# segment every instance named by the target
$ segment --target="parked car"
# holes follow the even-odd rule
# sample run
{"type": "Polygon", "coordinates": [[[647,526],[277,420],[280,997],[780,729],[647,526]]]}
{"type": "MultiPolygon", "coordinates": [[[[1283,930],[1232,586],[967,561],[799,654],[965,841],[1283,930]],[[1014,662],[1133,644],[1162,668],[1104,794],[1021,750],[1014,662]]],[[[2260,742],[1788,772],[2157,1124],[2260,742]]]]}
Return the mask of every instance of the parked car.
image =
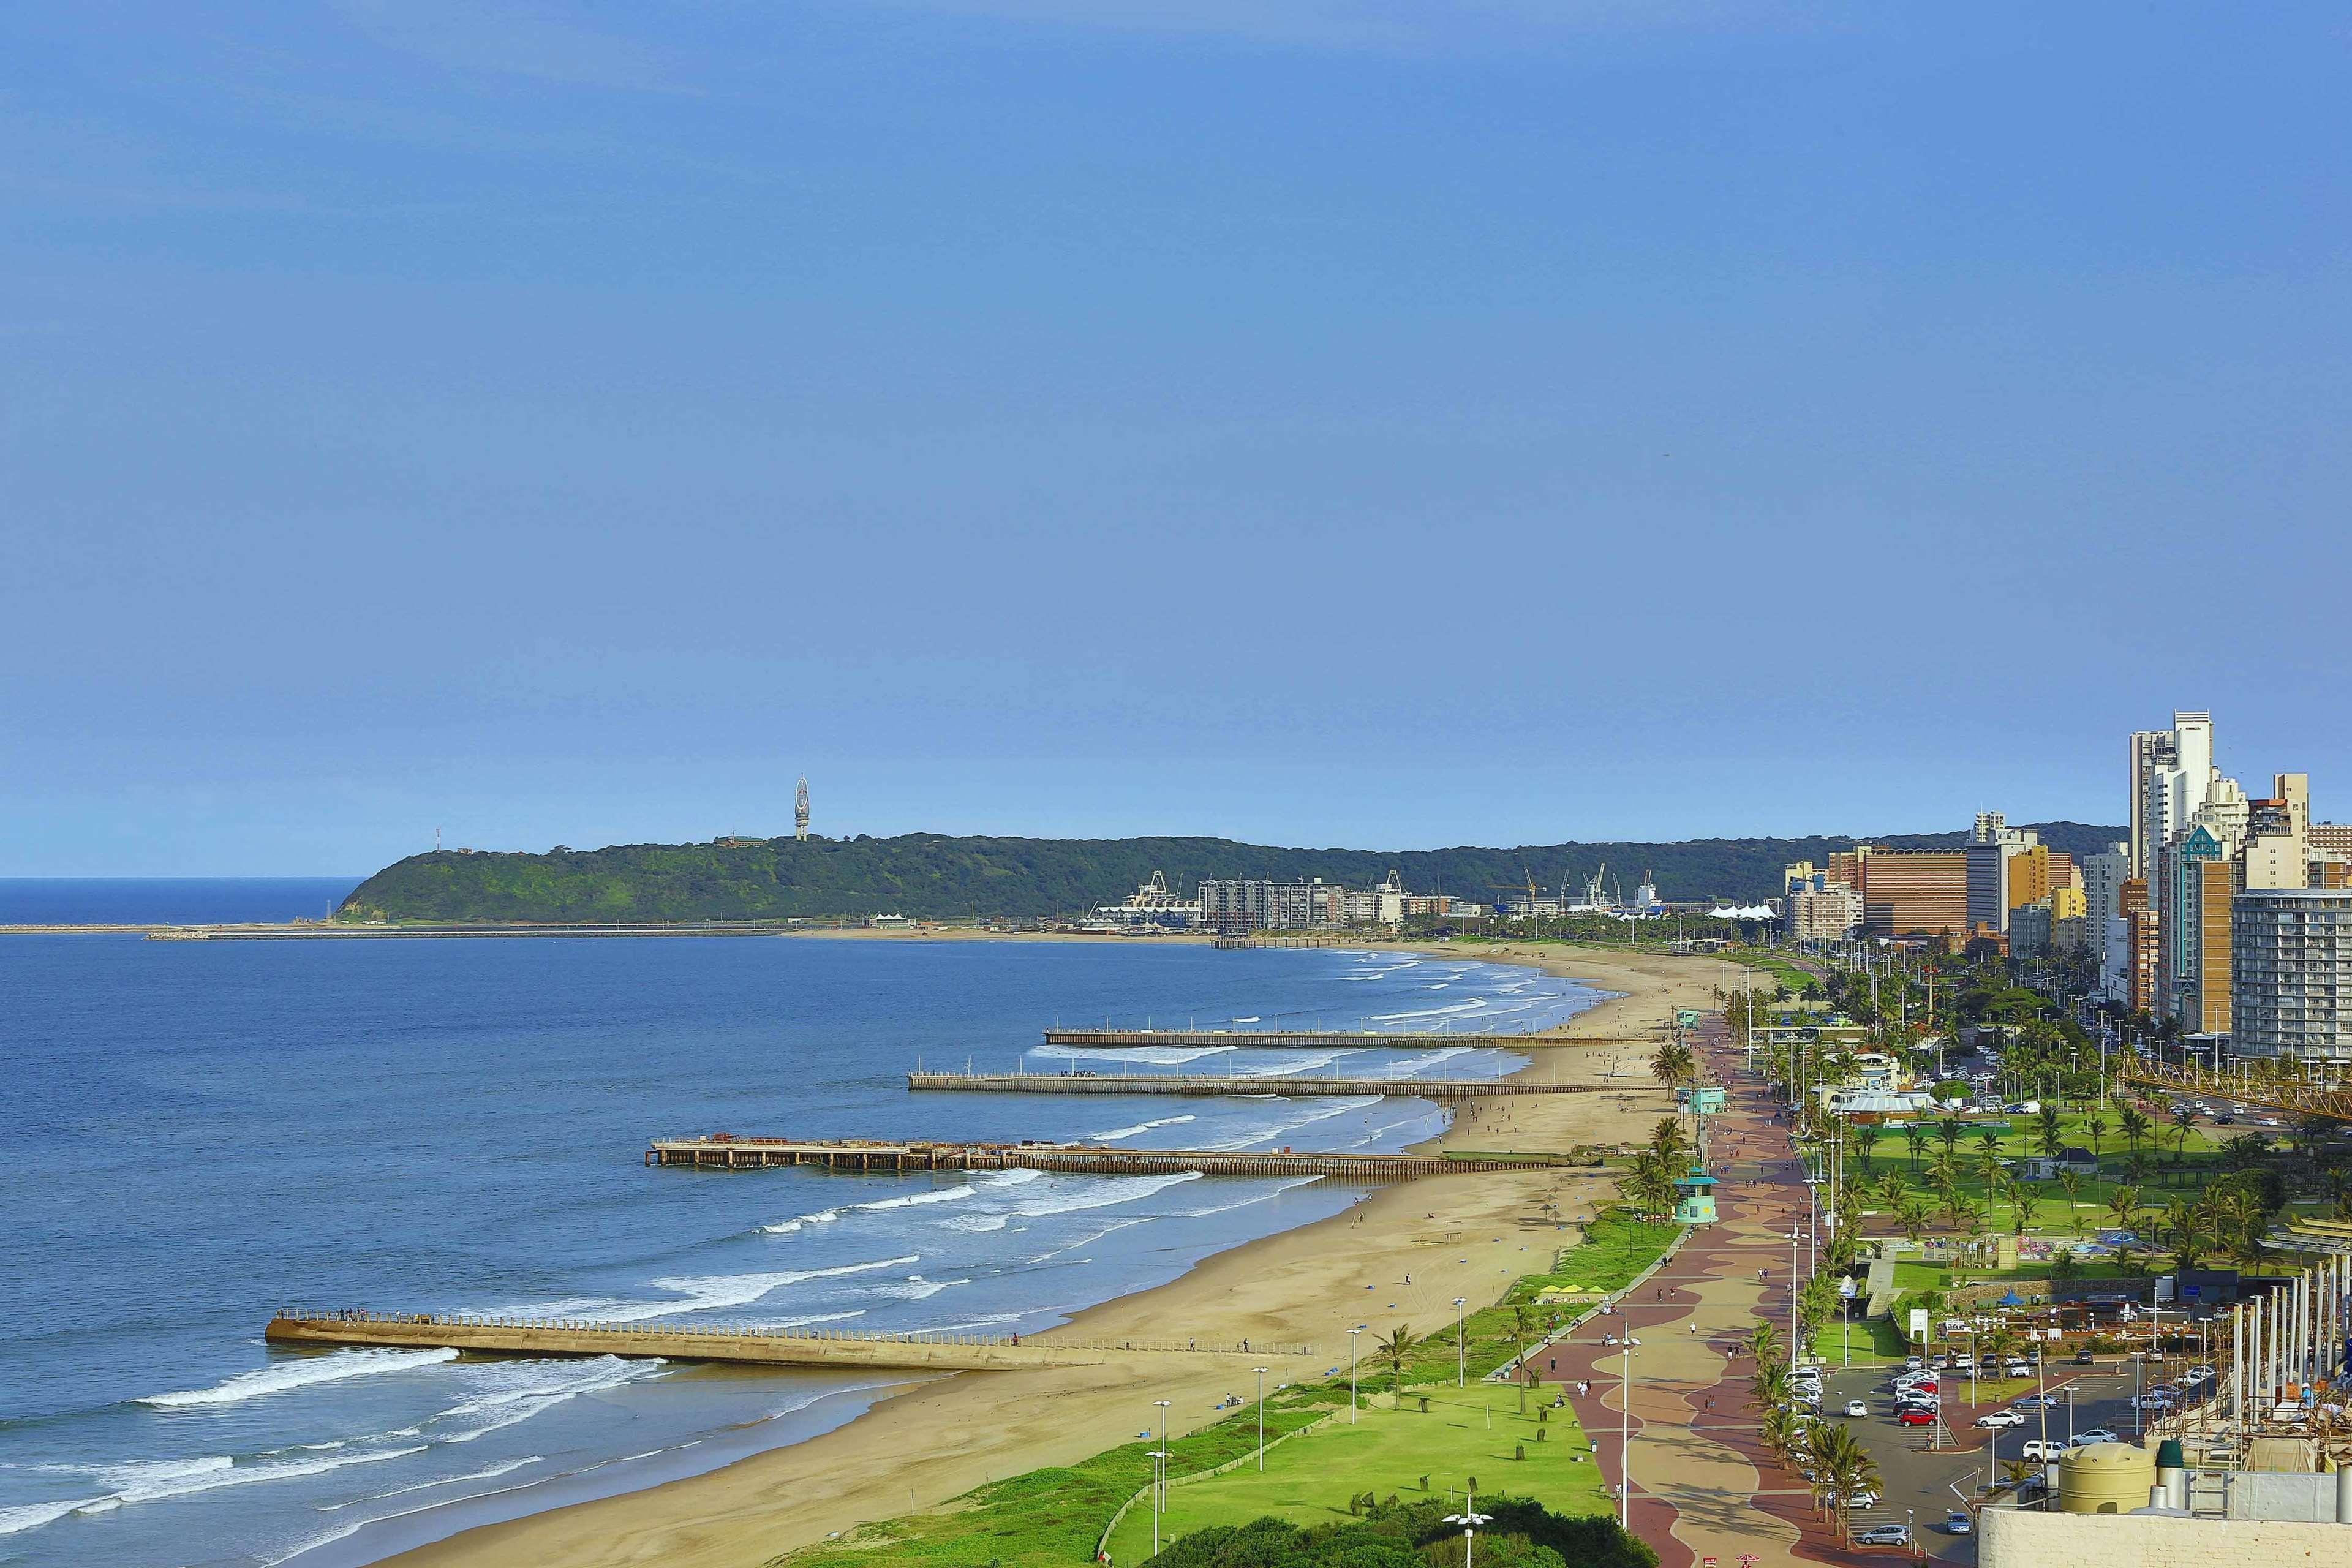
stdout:
{"type": "Polygon", "coordinates": [[[2172,1396],[2149,1391],[2133,1396],[2129,1404],[2132,1408],[2147,1411],[2158,1411],[2169,1409],[2177,1402],[2172,1396]]]}
{"type": "Polygon", "coordinates": [[[2029,1378],[2034,1375],[2033,1368],[2028,1363],[2022,1361],[2012,1361],[2004,1364],[2002,1370],[2003,1375],[2011,1378],[2029,1378]]]}
{"type": "Polygon", "coordinates": [[[2016,1410],[1995,1410],[1977,1418],[1974,1423],[1977,1427],[1992,1429],[2025,1425],[2026,1417],[2016,1410]]]}
{"type": "Polygon", "coordinates": [[[2119,1435],[2112,1429],[2104,1427],[2094,1427],[2077,1431],[2074,1436],[2074,1446],[2079,1447],[2098,1443],[2110,1443],[2121,1441],[2119,1435]]]}
{"type": "Polygon", "coordinates": [[[2012,1402],[2011,1409],[2017,1411],[2035,1410],[2058,1407],[2063,1402],[2053,1396],[2039,1394],[2027,1394],[2012,1402]]]}
{"type": "Polygon", "coordinates": [[[2073,1357],[2073,1364],[2080,1366],[2091,1366],[2095,1364],[2095,1357],[2092,1351],[2086,1348],[2077,1351],[2073,1357]]]}
{"type": "Polygon", "coordinates": [[[1952,1535],[1968,1535],[1972,1533],[1972,1521],[1965,1511],[1956,1510],[1948,1512],[1944,1526],[1946,1532],[1952,1535]]]}
{"type": "Polygon", "coordinates": [[[1873,1526],[1857,1532],[1853,1537],[1854,1544],[1868,1546],[1906,1546],[1910,1544],[1910,1533],[1907,1526],[1903,1524],[1885,1524],[1873,1526]]]}
{"type": "Polygon", "coordinates": [[[2068,1446],[2063,1439],[2029,1439],[2022,1447],[2021,1457],[2026,1462],[2057,1460],[2067,1451],[2068,1446]]]}
{"type": "Polygon", "coordinates": [[[1919,1405],[1906,1405],[1897,1411],[1895,1418],[1900,1425],[1910,1426],[1933,1425],[1937,1417],[1934,1409],[1919,1405]]]}
{"type": "Polygon", "coordinates": [[[1921,1370],[1923,1366],[1922,1357],[1915,1356],[1906,1357],[1905,1363],[1906,1370],[1915,1372],[1921,1370]]]}
{"type": "Polygon", "coordinates": [[[1868,1415],[1868,1407],[1864,1401],[1857,1399],[1848,1401],[1843,1407],[1843,1413],[1845,1417],[1863,1417],[1868,1415]]]}

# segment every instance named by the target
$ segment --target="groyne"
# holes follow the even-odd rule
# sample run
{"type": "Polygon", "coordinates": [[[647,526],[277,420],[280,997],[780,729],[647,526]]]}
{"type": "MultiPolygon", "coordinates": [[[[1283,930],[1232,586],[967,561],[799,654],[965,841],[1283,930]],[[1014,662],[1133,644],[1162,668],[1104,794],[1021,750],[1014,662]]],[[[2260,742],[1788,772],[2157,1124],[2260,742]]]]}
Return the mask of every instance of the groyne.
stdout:
{"type": "Polygon", "coordinates": [[[1525,1095],[1611,1092],[1617,1085],[1576,1085],[1512,1079],[1386,1079],[1310,1076],[1254,1077],[1239,1075],[1069,1073],[1055,1074],[952,1072],[918,1069],[907,1075],[909,1090],[1085,1095],[1276,1096],[1370,1096],[1423,1099],[1440,1101],[1525,1095]]]}
{"type": "Polygon", "coordinates": [[[1572,1155],[1550,1153],[1344,1153],[1279,1151],[1273,1152],[1129,1150],[1086,1144],[904,1142],[863,1140],[814,1141],[718,1135],[652,1141],[644,1156],[646,1165],[733,1171],[805,1166],[863,1173],[1032,1170],[1103,1174],[1198,1173],[1256,1177],[1309,1175],[1368,1184],[1382,1184],[1439,1175],[1568,1166],[1581,1163],[1572,1155]]]}

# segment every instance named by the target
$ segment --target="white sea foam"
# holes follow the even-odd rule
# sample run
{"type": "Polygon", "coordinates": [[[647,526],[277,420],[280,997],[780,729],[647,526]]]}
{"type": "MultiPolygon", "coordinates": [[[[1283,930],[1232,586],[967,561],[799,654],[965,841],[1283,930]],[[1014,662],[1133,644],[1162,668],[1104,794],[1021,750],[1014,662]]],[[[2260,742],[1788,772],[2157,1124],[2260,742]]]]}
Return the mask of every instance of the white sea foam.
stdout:
{"type": "Polygon", "coordinates": [[[113,1500],[108,1498],[95,1497],[31,1504],[0,1510],[0,1536],[9,1535],[42,1526],[74,1512],[113,1500]]]}
{"type": "Polygon", "coordinates": [[[144,1396],[138,1403],[163,1408],[227,1405],[304,1386],[357,1377],[399,1372],[455,1360],[458,1352],[451,1348],[425,1350],[370,1349],[341,1351],[240,1373],[209,1388],[144,1396]]]}
{"type": "Polygon", "coordinates": [[[1182,1211],[1186,1217],[1205,1217],[1266,1201],[1294,1188],[1319,1182],[1323,1179],[1319,1174],[1283,1179],[1268,1189],[1253,1193],[1231,1203],[1182,1211]]]}
{"type": "Polygon", "coordinates": [[[906,1282],[871,1288],[870,1293],[905,1300],[925,1300],[946,1289],[972,1283],[970,1278],[938,1281],[927,1280],[919,1275],[909,1277],[906,1282]]]}
{"type": "Polygon", "coordinates": [[[602,1392],[660,1373],[667,1364],[658,1359],[631,1360],[607,1355],[583,1362],[521,1362],[479,1370],[482,1386],[472,1397],[415,1426],[392,1434],[395,1436],[423,1436],[435,1443],[466,1443],[528,1419],[573,1397],[602,1392]]]}
{"type": "Polygon", "coordinates": [[[336,1511],[363,1503],[373,1502],[427,1489],[499,1477],[532,1464],[543,1462],[541,1456],[530,1456],[494,1465],[478,1471],[417,1483],[363,1497],[321,1506],[319,1512],[336,1511]]]}
{"type": "Polygon", "coordinates": [[[1076,1190],[1061,1192],[1016,1205],[1014,1213],[1025,1217],[1035,1217],[1116,1205],[1139,1200],[1172,1185],[1202,1178],[1200,1171],[1127,1177],[1110,1177],[1091,1181],[1076,1190]]]}
{"type": "Polygon", "coordinates": [[[1269,1142],[1299,1128],[1381,1103],[1379,1096],[1335,1098],[1321,1097],[1296,1101],[1288,1108],[1301,1114],[1251,1126],[1227,1138],[1210,1144],[1209,1148],[1225,1150],[1246,1148],[1255,1143],[1269,1142]]]}
{"type": "Polygon", "coordinates": [[[667,1277],[649,1282],[656,1289],[676,1292],[678,1299],[666,1301],[614,1301],[592,1313],[583,1313],[604,1322],[628,1322],[748,1305],[785,1286],[814,1279],[834,1278],[919,1263],[919,1254],[822,1268],[699,1277],[667,1277]]]}
{"type": "MultiPolygon", "coordinates": [[[[1077,1250],[1117,1232],[1149,1223],[1149,1215],[1113,1221],[1101,1228],[1066,1243],[1062,1247],[1026,1259],[1030,1265],[1042,1264],[1077,1250]]],[[[1092,1259],[1080,1258],[1076,1261],[1087,1262],[1092,1259]]]]}
{"type": "Polygon", "coordinates": [[[1261,1079],[1288,1076],[1329,1066],[1340,1053],[1331,1052],[1307,1057],[1302,1059],[1278,1061],[1268,1065],[1247,1068],[1235,1076],[1255,1079],[1261,1079]]]}
{"type": "Polygon", "coordinates": [[[958,1215],[932,1222],[942,1228],[974,1234],[993,1232],[1006,1228],[1010,1215],[999,1213],[958,1215]]]}
{"type": "Polygon", "coordinates": [[[774,1330],[786,1329],[848,1320],[866,1315],[863,1308],[845,1311],[788,1318],[761,1324],[763,1328],[774,1330]]]}
{"type": "Polygon", "coordinates": [[[1402,1059],[1377,1069],[1372,1076],[1409,1079],[1421,1071],[1470,1053],[1475,1047],[1443,1047],[1420,1056],[1402,1059]]]}
{"type": "Polygon", "coordinates": [[[1238,1049],[1235,1046],[1219,1045],[1193,1047],[1160,1046],[1091,1049],[1046,1045],[1034,1047],[1028,1055],[1062,1060],[1116,1061],[1158,1065],[1181,1065],[1205,1057],[1238,1049]]]}
{"type": "Polygon", "coordinates": [[[1484,998],[1426,1010],[1401,1012],[1375,1016],[1374,1022],[1391,1023],[1454,1016],[1484,1010],[1490,1005],[1484,998]]]}
{"type": "Polygon", "coordinates": [[[1196,1120],[1194,1115],[1187,1113],[1146,1121],[1128,1127],[1095,1132],[1089,1136],[1092,1142],[1112,1142],[1134,1136],[1160,1127],[1191,1122],[1196,1120]]]}

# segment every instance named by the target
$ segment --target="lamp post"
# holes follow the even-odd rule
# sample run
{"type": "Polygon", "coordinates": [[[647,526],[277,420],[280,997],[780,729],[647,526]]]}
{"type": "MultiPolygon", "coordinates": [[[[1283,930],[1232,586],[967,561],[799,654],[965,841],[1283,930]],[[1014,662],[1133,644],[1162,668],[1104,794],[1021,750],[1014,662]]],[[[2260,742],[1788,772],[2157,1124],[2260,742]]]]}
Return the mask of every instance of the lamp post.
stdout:
{"type": "Polygon", "coordinates": [[[1466,1320],[1465,1312],[1466,1299],[1456,1298],[1454,1303],[1457,1309],[1457,1388],[1466,1387],[1466,1341],[1465,1327],[1466,1320]]]}
{"type": "Polygon", "coordinates": [[[1621,1375],[1621,1451],[1620,1520],[1621,1529],[1627,1525],[1630,1497],[1630,1410],[1632,1399],[1631,1360],[1634,1349],[1640,1342],[1629,1332],[1624,1337],[1622,1343],[1622,1369],[1621,1375]]]}
{"type": "Polygon", "coordinates": [[[1160,1519],[1161,1510],[1158,1495],[1165,1468],[1166,1452],[1164,1447],[1151,1451],[1150,1456],[1154,1463],[1154,1479],[1155,1499],[1152,1511],[1153,1528],[1153,1556],[1159,1556],[1160,1545],[1160,1519]]]}
{"type": "Polygon", "coordinates": [[[1350,1359],[1351,1425],[1358,1423],[1358,1349],[1360,1335],[1365,1326],[1360,1325],[1348,1330],[1350,1340],[1350,1359]]]}
{"type": "Polygon", "coordinates": [[[1462,1525],[1465,1532],[1465,1568],[1470,1568],[1471,1562],[1472,1542],[1475,1528],[1489,1521],[1491,1516],[1475,1512],[1472,1505],[1474,1494],[1465,1489],[1465,1502],[1462,1513],[1445,1516],[1444,1522],[1462,1525]]]}
{"type": "Polygon", "coordinates": [[[1255,1369],[1258,1379],[1257,1391],[1258,1450],[1257,1458],[1257,1468],[1260,1472],[1264,1471],[1265,1446],[1264,1410],[1265,1391],[1264,1381],[1267,1369],[1262,1366],[1255,1369]]]}
{"type": "Polygon", "coordinates": [[[1155,1402],[1160,1411],[1160,1446],[1161,1461],[1158,1494],[1160,1510],[1164,1511],[1167,1490],[1166,1438],[1167,1413],[1171,1402],[1164,1399],[1155,1402]]]}

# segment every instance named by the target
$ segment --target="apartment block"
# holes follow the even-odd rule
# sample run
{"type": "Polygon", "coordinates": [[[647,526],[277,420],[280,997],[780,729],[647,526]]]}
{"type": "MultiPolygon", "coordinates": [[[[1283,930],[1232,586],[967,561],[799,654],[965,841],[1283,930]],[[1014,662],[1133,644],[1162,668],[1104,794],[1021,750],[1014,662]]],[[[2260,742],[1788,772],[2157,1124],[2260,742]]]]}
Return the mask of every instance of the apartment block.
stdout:
{"type": "Polygon", "coordinates": [[[2252,889],[2238,893],[2231,902],[2232,1050],[2249,1056],[2286,1057],[2339,1063],[2352,1062],[2352,889],[2252,889]]]}

